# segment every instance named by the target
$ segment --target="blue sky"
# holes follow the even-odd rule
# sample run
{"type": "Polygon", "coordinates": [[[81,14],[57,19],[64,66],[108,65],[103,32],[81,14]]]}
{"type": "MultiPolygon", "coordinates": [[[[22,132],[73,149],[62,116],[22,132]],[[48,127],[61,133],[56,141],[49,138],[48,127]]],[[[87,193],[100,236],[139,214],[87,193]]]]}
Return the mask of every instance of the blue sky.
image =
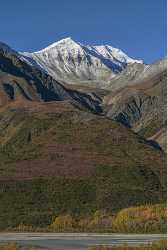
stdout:
{"type": "Polygon", "coordinates": [[[88,44],[108,44],[120,48],[132,57],[144,59],[146,63],[152,62],[167,54],[167,0],[4,0],[1,1],[0,22],[0,40],[8,44],[16,50],[25,51],[32,51],[41,49],[56,41],[69,36],[73,38],[74,40],[88,44]]]}

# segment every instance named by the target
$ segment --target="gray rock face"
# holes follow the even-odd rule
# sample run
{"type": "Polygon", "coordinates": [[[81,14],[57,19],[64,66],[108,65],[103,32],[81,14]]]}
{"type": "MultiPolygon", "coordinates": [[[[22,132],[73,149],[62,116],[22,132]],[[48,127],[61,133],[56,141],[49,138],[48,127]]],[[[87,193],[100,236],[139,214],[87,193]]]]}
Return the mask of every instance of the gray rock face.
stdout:
{"type": "Polygon", "coordinates": [[[120,122],[129,127],[137,127],[141,122],[144,127],[144,124],[145,120],[150,119],[152,115],[153,117],[155,112],[157,112],[158,107],[160,104],[158,98],[154,96],[145,95],[144,93],[131,93],[131,95],[127,95],[129,96],[123,98],[123,101],[121,98],[115,103],[111,105],[110,105],[106,108],[107,116],[119,122],[120,122]]]}
{"type": "Polygon", "coordinates": [[[112,79],[108,81],[105,88],[112,91],[113,92],[118,90],[127,86],[133,86],[136,82],[136,81],[140,76],[147,66],[144,64],[134,63],[129,65],[119,74],[112,79]]]}
{"type": "Polygon", "coordinates": [[[128,65],[122,72],[107,82],[106,86],[106,90],[107,88],[113,92],[118,90],[127,86],[134,86],[139,85],[139,86],[145,82],[146,86],[151,81],[155,82],[156,80],[158,81],[166,74],[167,68],[167,56],[152,64],[148,65],[136,63],[128,65]]]}
{"type": "Polygon", "coordinates": [[[163,71],[163,73],[159,73],[146,78],[142,81],[135,84],[124,87],[104,97],[103,105],[107,116],[120,122],[127,126],[132,128],[132,129],[137,132],[145,130],[146,137],[149,133],[149,137],[155,133],[167,119],[167,71],[163,71]]]}

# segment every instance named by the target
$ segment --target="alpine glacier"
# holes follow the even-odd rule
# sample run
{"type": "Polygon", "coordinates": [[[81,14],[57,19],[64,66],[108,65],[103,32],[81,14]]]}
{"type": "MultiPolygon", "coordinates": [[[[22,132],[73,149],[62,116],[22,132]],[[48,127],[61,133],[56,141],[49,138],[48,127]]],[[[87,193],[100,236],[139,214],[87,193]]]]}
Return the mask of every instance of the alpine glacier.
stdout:
{"type": "Polygon", "coordinates": [[[66,38],[59,41],[42,50],[32,53],[25,52],[21,53],[22,59],[30,64],[40,68],[49,74],[55,79],[61,81],[72,84],[94,81],[106,82],[111,79],[124,70],[127,66],[135,63],[139,64],[143,64],[143,61],[139,60],[135,60],[129,57],[121,50],[108,45],[94,46],[87,46],[80,43],[76,42],[70,38],[66,38]]]}

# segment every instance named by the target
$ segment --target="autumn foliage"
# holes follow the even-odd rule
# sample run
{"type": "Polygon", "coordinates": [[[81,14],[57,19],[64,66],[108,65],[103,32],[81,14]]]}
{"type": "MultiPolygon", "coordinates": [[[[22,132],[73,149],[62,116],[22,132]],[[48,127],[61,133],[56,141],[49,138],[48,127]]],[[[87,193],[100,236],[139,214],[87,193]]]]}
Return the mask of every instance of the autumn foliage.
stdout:
{"type": "Polygon", "coordinates": [[[156,233],[161,232],[167,232],[167,204],[160,204],[158,205],[147,205],[138,207],[134,207],[121,210],[120,212],[116,214],[112,220],[112,226],[114,230],[114,231],[125,232],[141,232],[145,233],[154,232],[156,233]]]}
{"type": "Polygon", "coordinates": [[[111,232],[134,233],[152,233],[167,232],[167,204],[159,204],[155,205],[146,205],[142,206],[123,209],[114,215],[112,215],[104,211],[97,210],[92,216],[81,218],[74,218],[70,215],[61,215],[56,217],[53,221],[50,227],[54,231],[62,232],[65,231],[73,231],[88,232],[86,231],[95,232],[111,232]]]}
{"type": "Polygon", "coordinates": [[[79,217],[73,216],[72,214],[68,214],[58,215],[52,218],[52,220],[48,227],[43,228],[39,228],[29,225],[19,224],[15,229],[16,231],[23,232],[39,231],[60,232],[97,232],[101,233],[105,232],[114,233],[167,233],[167,204],[157,204],[155,205],[145,205],[137,207],[132,207],[120,210],[120,211],[114,214],[111,214],[103,210],[99,210],[95,211],[92,215],[79,217]]]}

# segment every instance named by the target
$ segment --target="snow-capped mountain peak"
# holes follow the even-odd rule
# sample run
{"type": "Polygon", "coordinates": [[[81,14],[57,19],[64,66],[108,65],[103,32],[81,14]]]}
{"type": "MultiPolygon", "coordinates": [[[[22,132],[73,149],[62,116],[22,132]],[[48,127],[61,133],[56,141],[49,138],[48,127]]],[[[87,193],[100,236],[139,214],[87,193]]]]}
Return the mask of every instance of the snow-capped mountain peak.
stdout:
{"type": "Polygon", "coordinates": [[[126,55],[122,50],[113,47],[109,45],[89,46],[75,41],[70,37],[68,37],[52,44],[49,46],[39,51],[32,53],[22,53],[23,59],[30,63],[31,65],[38,66],[57,80],[63,80],[69,83],[72,83],[86,81],[106,81],[112,78],[125,69],[128,64],[137,63],[144,63],[140,60],[135,60],[126,55]]]}
{"type": "Polygon", "coordinates": [[[127,64],[132,63],[143,63],[143,61],[141,60],[136,60],[131,58],[121,50],[117,48],[115,48],[109,45],[100,45],[98,46],[87,46],[90,50],[94,50],[95,51],[100,55],[106,58],[113,60],[117,60],[118,62],[127,64]]]}
{"type": "Polygon", "coordinates": [[[69,37],[64,39],[63,39],[54,43],[43,49],[39,51],[33,53],[37,53],[35,54],[40,53],[47,52],[47,51],[59,48],[59,49],[62,48],[67,48],[71,47],[70,48],[78,46],[77,47],[80,45],[74,41],[71,37],[69,37]]]}

